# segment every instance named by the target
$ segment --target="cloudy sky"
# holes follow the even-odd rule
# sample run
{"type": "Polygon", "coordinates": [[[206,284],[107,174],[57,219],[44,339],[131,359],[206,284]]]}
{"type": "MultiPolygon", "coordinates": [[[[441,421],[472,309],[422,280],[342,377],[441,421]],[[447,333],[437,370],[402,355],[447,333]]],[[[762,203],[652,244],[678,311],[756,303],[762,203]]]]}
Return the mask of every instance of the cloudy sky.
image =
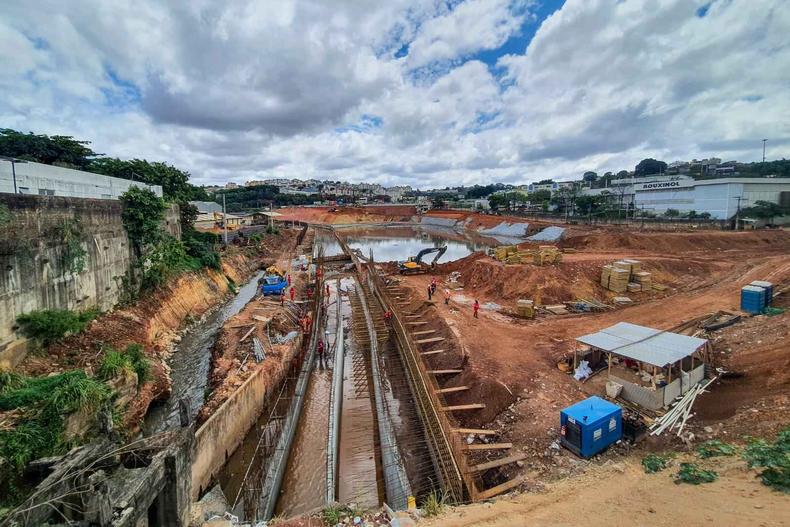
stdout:
{"type": "Polygon", "coordinates": [[[787,0],[295,0],[71,0],[3,0],[0,23],[0,126],[39,133],[71,135],[92,141],[95,150],[113,156],[165,161],[190,171],[197,183],[206,184],[272,177],[301,177],[426,187],[494,182],[521,183],[546,178],[571,179],[588,170],[631,169],[643,156],[671,160],[715,156],[752,162],[761,156],[761,138],[768,138],[768,157],[790,157],[790,11],[787,0]]]}

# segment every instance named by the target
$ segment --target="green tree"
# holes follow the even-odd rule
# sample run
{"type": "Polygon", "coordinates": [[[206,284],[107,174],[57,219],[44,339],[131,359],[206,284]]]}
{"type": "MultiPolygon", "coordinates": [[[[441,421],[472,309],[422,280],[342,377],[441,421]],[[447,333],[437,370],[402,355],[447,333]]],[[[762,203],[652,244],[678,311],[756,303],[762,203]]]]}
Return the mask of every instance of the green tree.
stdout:
{"type": "Polygon", "coordinates": [[[507,208],[508,203],[508,199],[504,193],[499,193],[489,196],[489,205],[493,211],[497,211],[503,208],[507,208]]]}
{"type": "Polygon", "coordinates": [[[85,169],[91,164],[93,159],[99,155],[89,148],[90,142],[77,140],[70,136],[50,136],[33,134],[32,132],[25,134],[11,129],[3,128],[0,132],[0,155],[17,158],[47,164],[79,169],[85,169]]]}
{"type": "Polygon", "coordinates": [[[676,209],[671,208],[664,210],[664,216],[668,218],[676,218],[680,216],[680,211],[676,209]]]}
{"type": "Polygon", "coordinates": [[[162,186],[164,198],[169,201],[176,202],[180,204],[193,200],[205,200],[209,197],[203,188],[194,186],[189,183],[189,173],[162,162],[151,162],[139,159],[123,160],[116,158],[102,158],[92,161],[89,167],[90,171],[109,176],[138,181],[151,185],[158,185],[162,186]]]}
{"type": "Polygon", "coordinates": [[[592,171],[588,171],[583,174],[583,178],[582,178],[584,182],[591,183],[595,182],[598,178],[598,174],[596,172],[592,171]]]}
{"type": "Polygon", "coordinates": [[[122,214],[122,221],[135,250],[138,256],[142,255],[147,247],[154,245],[161,240],[163,233],[161,226],[167,206],[164,201],[151,190],[138,187],[131,187],[121,195],[120,199],[124,206],[122,214]]]}
{"type": "Polygon", "coordinates": [[[548,190],[539,190],[529,194],[528,197],[529,201],[534,204],[539,203],[548,202],[551,198],[551,192],[548,190]]]}
{"type": "Polygon", "coordinates": [[[629,172],[625,170],[620,170],[622,171],[617,172],[616,177],[617,179],[621,179],[629,177],[629,172]]]}
{"type": "Polygon", "coordinates": [[[775,203],[758,199],[753,206],[747,207],[741,210],[741,216],[751,218],[763,219],[771,222],[775,217],[790,214],[790,210],[775,203]]]}
{"type": "Polygon", "coordinates": [[[645,158],[636,165],[634,173],[635,177],[641,177],[656,174],[665,173],[668,165],[664,162],[651,158],[645,158]]]}

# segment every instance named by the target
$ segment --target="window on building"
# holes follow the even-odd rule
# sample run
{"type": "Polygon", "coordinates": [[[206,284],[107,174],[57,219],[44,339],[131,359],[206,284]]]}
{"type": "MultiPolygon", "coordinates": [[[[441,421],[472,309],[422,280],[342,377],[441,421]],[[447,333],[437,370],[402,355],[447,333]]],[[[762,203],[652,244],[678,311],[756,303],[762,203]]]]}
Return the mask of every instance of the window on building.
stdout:
{"type": "Polygon", "coordinates": [[[39,189],[39,195],[44,196],[53,196],[55,195],[55,191],[50,189],[39,189]]]}
{"type": "Polygon", "coordinates": [[[21,194],[27,194],[31,193],[28,191],[31,190],[27,187],[20,187],[22,186],[18,187],[18,192],[21,194]]]}

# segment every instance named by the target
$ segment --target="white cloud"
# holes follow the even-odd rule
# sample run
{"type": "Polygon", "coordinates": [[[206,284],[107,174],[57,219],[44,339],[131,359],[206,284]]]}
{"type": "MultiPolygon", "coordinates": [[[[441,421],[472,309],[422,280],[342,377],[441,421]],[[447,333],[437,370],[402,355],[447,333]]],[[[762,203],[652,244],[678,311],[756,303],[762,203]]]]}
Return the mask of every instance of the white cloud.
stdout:
{"type": "Polygon", "coordinates": [[[309,177],[431,186],[500,181],[522,182],[550,177],[569,178],[585,171],[630,168],[642,157],[681,158],[712,156],[756,160],[763,136],[769,139],[769,156],[787,157],[790,135],[788,86],[790,82],[790,12],[781,0],[715,0],[704,17],[695,16],[701,0],[571,0],[541,25],[525,54],[501,57],[494,78],[491,66],[470,58],[480,51],[495,49],[522,31],[535,6],[523,0],[468,0],[450,5],[432,0],[230,2],[199,1],[183,3],[84,0],[72,2],[5,2],[0,24],[0,126],[92,139],[96,150],[111,155],[165,160],[190,170],[198,183],[237,181],[270,176],[309,177]],[[409,55],[395,54],[406,44],[409,55]]]}

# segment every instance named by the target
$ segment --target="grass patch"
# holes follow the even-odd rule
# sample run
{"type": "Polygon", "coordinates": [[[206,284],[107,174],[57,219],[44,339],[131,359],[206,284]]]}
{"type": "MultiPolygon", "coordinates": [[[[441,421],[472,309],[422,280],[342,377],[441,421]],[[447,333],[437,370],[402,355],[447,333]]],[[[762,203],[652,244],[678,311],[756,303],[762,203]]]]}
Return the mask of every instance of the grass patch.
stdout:
{"type": "Polygon", "coordinates": [[[445,510],[445,497],[434,490],[425,497],[422,504],[422,508],[423,514],[427,517],[431,517],[439,515],[445,510]]]}
{"type": "Polygon", "coordinates": [[[91,309],[79,312],[66,310],[39,310],[18,316],[17,321],[21,327],[22,333],[44,347],[56,342],[69,335],[79,333],[87,327],[88,323],[97,317],[100,313],[98,309],[91,309]]]}
{"type": "Polygon", "coordinates": [[[762,482],[766,485],[785,493],[790,493],[790,426],[779,433],[775,441],[771,443],[761,439],[752,439],[743,452],[743,457],[751,468],[761,469],[760,474],[762,482]]]}
{"type": "Polygon", "coordinates": [[[718,478],[718,474],[715,471],[703,469],[693,463],[680,463],[680,469],[675,480],[675,484],[685,483],[694,485],[698,485],[704,483],[710,483],[714,481],[718,478]]]}
{"type": "Polygon", "coordinates": [[[336,505],[332,505],[326,507],[322,512],[322,519],[326,525],[333,527],[342,522],[342,520],[348,516],[349,511],[347,507],[336,505]]]}
{"type": "Polygon", "coordinates": [[[97,372],[98,377],[105,380],[116,378],[124,371],[134,371],[137,375],[138,381],[138,385],[142,385],[148,379],[150,370],[150,363],[143,351],[143,347],[139,344],[130,344],[121,352],[117,351],[111,347],[106,348],[105,353],[99,366],[97,372]]]}
{"type": "Polygon", "coordinates": [[[718,440],[710,440],[698,445],[697,452],[700,457],[704,459],[722,456],[731,456],[738,452],[735,446],[718,440]]]}
{"type": "Polygon", "coordinates": [[[644,469],[645,473],[657,473],[667,468],[671,460],[671,456],[667,454],[651,454],[644,456],[641,462],[644,469]]]}
{"type": "Polygon", "coordinates": [[[81,369],[47,377],[22,378],[17,387],[6,388],[0,396],[0,409],[5,410],[19,409],[23,411],[25,420],[12,429],[0,431],[0,455],[9,461],[17,473],[21,473],[27,463],[40,457],[55,455],[65,452],[69,446],[63,437],[63,425],[65,416],[80,410],[94,411],[111,398],[111,391],[104,383],[88,377],[81,369]]]}

